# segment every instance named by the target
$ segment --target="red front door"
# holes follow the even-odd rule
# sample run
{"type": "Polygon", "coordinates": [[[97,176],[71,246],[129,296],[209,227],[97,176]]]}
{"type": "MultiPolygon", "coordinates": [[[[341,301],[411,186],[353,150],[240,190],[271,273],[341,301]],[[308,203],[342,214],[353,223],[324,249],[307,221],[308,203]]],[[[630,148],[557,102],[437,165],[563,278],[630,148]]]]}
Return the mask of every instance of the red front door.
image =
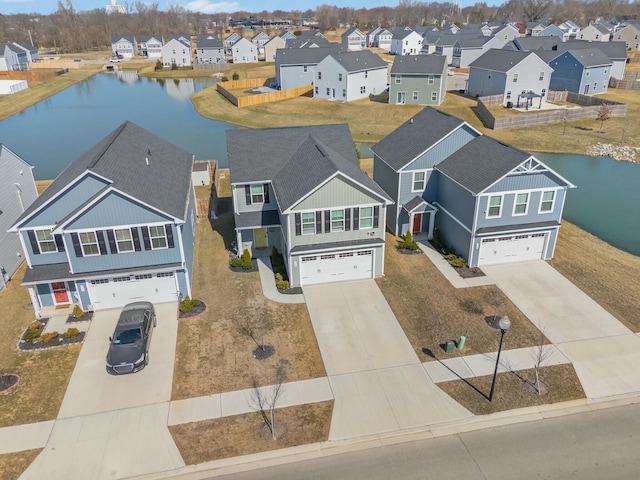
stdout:
{"type": "Polygon", "coordinates": [[[53,292],[54,298],[56,304],[69,304],[69,298],[65,283],[63,282],[57,282],[51,284],[53,292]]]}
{"type": "Polygon", "coordinates": [[[422,230],[422,214],[415,214],[413,220],[413,224],[412,233],[420,233],[422,230]]]}

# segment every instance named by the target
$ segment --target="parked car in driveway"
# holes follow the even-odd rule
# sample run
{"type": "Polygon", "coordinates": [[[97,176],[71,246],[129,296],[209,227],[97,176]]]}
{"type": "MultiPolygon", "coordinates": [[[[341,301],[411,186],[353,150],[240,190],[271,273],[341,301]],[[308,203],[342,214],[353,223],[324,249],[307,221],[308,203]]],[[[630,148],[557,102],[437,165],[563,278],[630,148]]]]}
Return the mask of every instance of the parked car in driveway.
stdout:
{"type": "Polygon", "coordinates": [[[122,62],[122,59],[119,57],[111,57],[110,60],[111,63],[118,63],[122,62]]]}
{"type": "Polygon", "coordinates": [[[106,369],[109,374],[115,375],[133,373],[140,371],[149,363],[149,348],[153,329],[156,325],[156,317],[153,305],[149,302],[135,302],[125,306],[121,312],[113,334],[109,339],[109,347],[106,359],[106,369]]]}

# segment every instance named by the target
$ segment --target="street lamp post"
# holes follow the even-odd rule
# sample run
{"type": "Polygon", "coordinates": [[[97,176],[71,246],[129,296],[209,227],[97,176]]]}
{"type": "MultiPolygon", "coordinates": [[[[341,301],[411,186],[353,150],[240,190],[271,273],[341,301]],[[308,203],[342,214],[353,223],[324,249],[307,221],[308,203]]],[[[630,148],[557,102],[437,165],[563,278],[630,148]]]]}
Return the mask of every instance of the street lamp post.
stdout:
{"type": "Polygon", "coordinates": [[[489,397],[489,401],[491,402],[493,397],[495,385],[498,369],[501,351],[504,335],[509,328],[511,324],[510,319],[506,316],[504,316],[499,319],[498,325],[501,331],[501,335],[494,373],[490,392],[489,397]]]}

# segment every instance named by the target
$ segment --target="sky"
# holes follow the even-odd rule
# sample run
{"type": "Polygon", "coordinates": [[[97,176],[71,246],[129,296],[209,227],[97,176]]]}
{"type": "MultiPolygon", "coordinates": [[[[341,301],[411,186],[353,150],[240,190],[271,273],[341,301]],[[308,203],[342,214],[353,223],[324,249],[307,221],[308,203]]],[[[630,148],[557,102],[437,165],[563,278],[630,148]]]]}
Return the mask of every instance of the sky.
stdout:
{"type": "MultiPolygon", "coordinates": [[[[143,0],[146,4],[159,3],[159,10],[165,10],[168,5],[182,5],[190,10],[205,13],[213,13],[243,11],[258,12],[264,10],[270,11],[279,10],[288,11],[294,7],[300,10],[315,9],[318,5],[327,4],[341,7],[364,8],[369,9],[382,6],[394,7],[398,4],[398,0],[328,0],[297,2],[289,0],[158,0],[154,1],[143,0]]],[[[51,14],[57,10],[57,0],[0,0],[0,14],[30,13],[51,14]]],[[[104,8],[112,0],[72,0],[73,6],[77,11],[90,10],[97,8],[104,8]]],[[[464,6],[474,4],[476,0],[461,0],[459,5],[464,6]]],[[[134,4],[136,0],[118,0],[119,5],[134,4]]]]}

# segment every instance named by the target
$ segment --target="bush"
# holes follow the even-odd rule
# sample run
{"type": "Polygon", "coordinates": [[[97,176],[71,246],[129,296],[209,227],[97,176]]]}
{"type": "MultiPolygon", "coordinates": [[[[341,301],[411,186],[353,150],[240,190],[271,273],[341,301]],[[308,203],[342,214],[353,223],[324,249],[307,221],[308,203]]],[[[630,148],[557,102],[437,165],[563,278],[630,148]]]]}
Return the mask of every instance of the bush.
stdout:
{"type": "Polygon", "coordinates": [[[193,309],[194,308],[200,307],[201,303],[202,302],[196,299],[192,299],[191,301],[191,305],[193,309]]]}
{"type": "Polygon", "coordinates": [[[248,249],[244,249],[243,251],[242,258],[242,263],[241,265],[244,270],[251,270],[253,267],[251,259],[251,254],[248,249]]]}
{"type": "Polygon", "coordinates": [[[240,78],[238,73],[236,72],[235,71],[232,75],[232,80],[237,81],[235,80],[239,80],[239,78],[240,78]]]}
{"type": "Polygon", "coordinates": [[[80,332],[79,331],[78,329],[74,327],[71,327],[67,329],[64,335],[67,338],[74,338],[78,336],[80,332]]]}
{"type": "Polygon", "coordinates": [[[49,332],[41,335],[40,340],[44,343],[48,343],[57,338],[59,334],[57,331],[52,331],[54,332],[49,332]]]}
{"type": "Polygon", "coordinates": [[[227,76],[222,76],[221,78],[221,82],[228,82],[229,80],[227,76]]]}
{"type": "Polygon", "coordinates": [[[35,340],[40,337],[41,333],[40,330],[36,330],[28,329],[23,336],[23,339],[28,342],[31,342],[35,340]]]}
{"type": "Polygon", "coordinates": [[[403,249],[412,250],[416,250],[418,249],[418,245],[413,239],[411,232],[407,232],[405,235],[403,240],[399,242],[399,248],[403,249]]]}
{"type": "Polygon", "coordinates": [[[178,67],[176,63],[172,63],[171,66],[171,70],[178,70],[178,67]]]}
{"type": "Polygon", "coordinates": [[[36,331],[39,333],[40,333],[43,327],[43,323],[40,321],[36,320],[29,325],[29,330],[32,331],[36,331]]]}
{"type": "Polygon", "coordinates": [[[81,307],[77,304],[76,304],[73,309],[72,316],[74,318],[81,318],[84,314],[84,312],[81,307]]]}
{"type": "Polygon", "coordinates": [[[283,281],[283,277],[282,274],[278,273],[275,273],[275,279],[277,283],[283,281]]]}
{"type": "Polygon", "coordinates": [[[234,258],[230,263],[232,267],[241,267],[243,264],[243,259],[241,258],[234,258]]]}
{"type": "Polygon", "coordinates": [[[179,310],[183,313],[187,313],[191,311],[193,307],[193,303],[189,296],[186,296],[181,304],[179,310]]]}
{"type": "Polygon", "coordinates": [[[155,63],[154,71],[159,71],[163,69],[163,65],[161,60],[157,60],[156,65],[155,63]]]}
{"type": "Polygon", "coordinates": [[[281,280],[283,281],[279,281],[276,283],[276,287],[280,290],[285,290],[289,288],[289,282],[285,280],[281,280]]]}
{"type": "Polygon", "coordinates": [[[466,262],[465,261],[462,257],[457,257],[456,255],[456,258],[450,263],[456,268],[462,268],[466,266],[466,262]]]}

